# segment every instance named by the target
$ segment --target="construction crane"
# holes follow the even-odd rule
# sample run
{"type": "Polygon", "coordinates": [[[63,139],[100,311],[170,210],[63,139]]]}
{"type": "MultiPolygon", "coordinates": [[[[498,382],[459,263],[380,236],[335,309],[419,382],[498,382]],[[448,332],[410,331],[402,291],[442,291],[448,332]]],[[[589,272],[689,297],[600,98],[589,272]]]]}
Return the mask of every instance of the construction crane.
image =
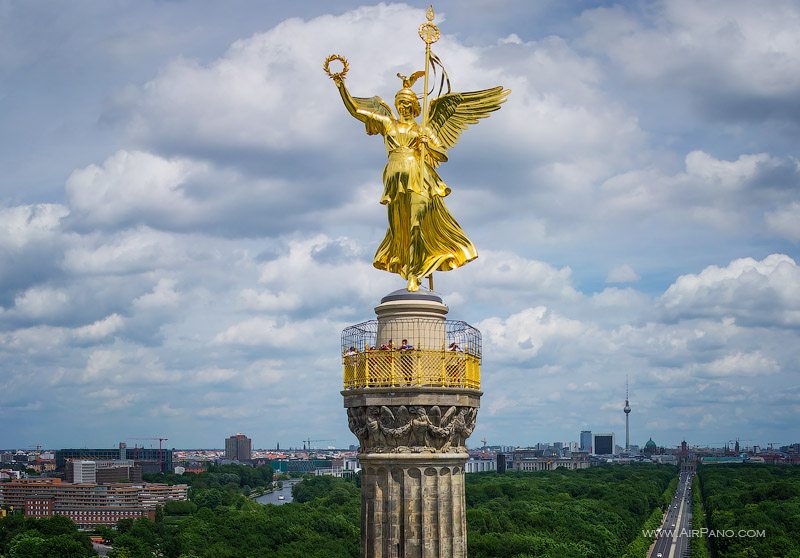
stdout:
{"type": "Polygon", "coordinates": [[[304,440],[303,439],[304,448],[308,450],[309,452],[312,448],[312,442],[332,442],[335,440],[329,439],[317,439],[313,440],[309,438],[310,439],[304,440]]]}
{"type": "Polygon", "coordinates": [[[485,437],[480,441],[483,443],[483,448],[486,449],[487,447],[487,441],[485,437]]]}
{"type": "MultiPolygon", "coordinates": [[[[163,461],[163,442],[168,440],[167,438],[159,437],[129,437],[128,440],[149,440],[153,441],[158,440],[159,442],[159,470],[162,474],[164,472],[163,461]]],[[[136,446],[135,448],[134,459],[136,459],[136,446]]]]}

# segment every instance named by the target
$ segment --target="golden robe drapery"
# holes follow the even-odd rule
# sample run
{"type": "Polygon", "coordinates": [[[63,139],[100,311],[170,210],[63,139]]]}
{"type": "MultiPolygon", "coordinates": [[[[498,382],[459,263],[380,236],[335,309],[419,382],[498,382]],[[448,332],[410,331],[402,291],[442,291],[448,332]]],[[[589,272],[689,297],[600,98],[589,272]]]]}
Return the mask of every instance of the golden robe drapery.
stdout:
{"type": "MultiPolygon", "coordinates": [[[[428,160],[421,165],[418,143],[419,127],[414,121],[405,123],[394,120],[385,125],[383,131],[388,158],[383,174],[384,189],[380,202],[387,206],[388,226],[386,234],[376,252],[373,264],[376,268],[399,274],[407,280],[414,279],[416,283],[434,271],[447,271],[456,268],[477,257],[477,250],[445,206],[443,198],[451,192],[428,160]]],[[[429,135],[429,152],[433,158],[437,155],[435,138],[429,135]]]]}

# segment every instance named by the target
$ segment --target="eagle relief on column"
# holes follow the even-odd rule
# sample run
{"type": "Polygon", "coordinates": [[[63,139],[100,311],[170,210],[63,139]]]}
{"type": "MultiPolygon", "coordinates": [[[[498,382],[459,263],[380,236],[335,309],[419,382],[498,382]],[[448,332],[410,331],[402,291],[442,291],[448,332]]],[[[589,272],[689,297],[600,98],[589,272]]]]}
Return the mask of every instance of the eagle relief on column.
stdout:
{"type": "Polygon", "coordinates": [[[333,80],[349,113],[365,124],[367,134],[383,136],[388,158],[383,174],[383,191],[379,202],[387,206],[388,225],[385,237],[378,247],[373,262],[374,267],[399,275],[407,281],[407,291],[417,291],[424,277],[431,277],[434,271],[449,271],[477,258],[477,250],[445,205],[444,199],[451,191],[437,172],[438,165],[448,160],[448,151],[454,146],[465,129],[500,108],[510,91],[500,86],[473,92],[451,92],[449,79],[439,58],[430,50],[430,45],[439,39],[439,28],[433,24],[433,9],[428,8],[427,21],[420,26],[419,33],[426,46],[425,69],[406,76],[398,74],[403,83],[394,100],[396,115],[379,96],[368,98],[353,97],[345,85],[345,76],[350,66],[344,57],[334,53],[325,60],[324,69],[333,80]],[[437,74],[437,68],[442,72],[438,96],[429,102],[428,82],[430,70],[437,74]],[[423,95],[418,95],[412,88],[420,77],[424,78],[423,95]],[[335,60],[342,65],[340,72],[332,72],[330,66],[335,60]],[[422,114],[421,122],[415,121],[422,114]]]}
{"type": "Polygon", "coordinates": [[[475,428],[477,416],[477,408],[451,406],[443,412],[438,405],[429,406],[419,405],[408,408],[403,405],[391,407],[387,406],[353,407],[348,409],[348,427],[358,438],[362,452],[389,453],[410,452],[459,453],[466,452],[465,442],[475,428]]]}

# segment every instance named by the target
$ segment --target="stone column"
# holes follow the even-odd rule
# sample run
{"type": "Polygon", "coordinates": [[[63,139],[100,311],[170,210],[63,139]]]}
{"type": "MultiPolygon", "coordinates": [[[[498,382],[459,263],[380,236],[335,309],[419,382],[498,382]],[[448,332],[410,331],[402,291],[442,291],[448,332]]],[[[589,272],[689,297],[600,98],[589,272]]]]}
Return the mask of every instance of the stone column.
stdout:
{"type": "MultiPolygon", "coordinates": [[[[399,385],[350,389],[342,391],[350,428],[360,441],[359,459],[362,468],[361,553],[362,558],[467,558],[467,545],[464,487],[464,466],[468,457],[465,442],[475,427],[481,392],[476,389],[430,385],[399,385]]],[[[424,349],[446,348],[445,317],[447,310],[440,297],[428,291],[413,293],[402,290],[386,296],[377,308],[379,344],[400,337],[424,349]]],[[[432,378],[436,374],[421,374],[432,378]]]]}

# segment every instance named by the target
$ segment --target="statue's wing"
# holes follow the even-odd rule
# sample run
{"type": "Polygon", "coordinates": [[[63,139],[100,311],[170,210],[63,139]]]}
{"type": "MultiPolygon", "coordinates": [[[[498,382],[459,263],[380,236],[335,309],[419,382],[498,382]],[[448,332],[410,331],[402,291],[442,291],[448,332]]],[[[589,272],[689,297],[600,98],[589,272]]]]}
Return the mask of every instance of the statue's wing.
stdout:
{"type": "Polygon", "coordinates": [[[380,410],[381,422],[384,426],[389,427],[394,427],[395,418],[391,410],[386,406],[381,406],[380,410]]]}
{"type": "MultiPolygon", "coordinates": [[[[384,117],[393,118],[391,108],[378,96],[368,98],[352,97],[360,112],[384,117]]],[[[367,134],[372,135],[379,134],[382,129],[382,125],[376,119],[370,118],[365,121],[367,134]]]]}
{"type": "Polygon", "coordinates": [[[445,413],[440,422],[440,425],[444,427],[448,426],[456,414],[457,410],[455,406],[451,406],[445,413]]]}
{"type": "Polygon", "coordinates": [[[468,435],[472,435],[470,434],[475,430],[477,414],[477,409],[472,408],[469,413],[466,422],[468,435]]]}
{"type": "Polygon", "coordinates": [[[440,425],[441,419],[442,414],[439,406],[433,406],[428,413],[430,417],[433,424],[438,427],[440,425]]]}
{"type": "Polygon", "coordinates": [[[466,129],[468,125],[477,123],[479,119],[488,117],[491,112],[498,110],[510,91],[499,86],[481,91],[446,94],[432,101],[427,123],[441,143],[444,149],[450,149],[455,145],[462,131],[466,129]]]}

